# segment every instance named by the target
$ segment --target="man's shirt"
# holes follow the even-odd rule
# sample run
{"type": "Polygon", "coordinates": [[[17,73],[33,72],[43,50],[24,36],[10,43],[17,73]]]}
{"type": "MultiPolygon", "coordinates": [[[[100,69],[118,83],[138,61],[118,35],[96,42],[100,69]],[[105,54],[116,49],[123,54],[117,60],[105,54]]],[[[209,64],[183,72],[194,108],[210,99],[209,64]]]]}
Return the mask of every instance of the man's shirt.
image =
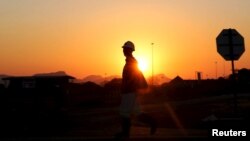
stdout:
{"type": "Polygon", "coordinates": [[[122,78],[122,91],[123,95],[125,93],[135,92],[139,89],[143,88],[147,88],[147,83],[141,71],[139,70],[137,60],[132,56],[126,58],[126,63],[123,69],[122,78]]]}

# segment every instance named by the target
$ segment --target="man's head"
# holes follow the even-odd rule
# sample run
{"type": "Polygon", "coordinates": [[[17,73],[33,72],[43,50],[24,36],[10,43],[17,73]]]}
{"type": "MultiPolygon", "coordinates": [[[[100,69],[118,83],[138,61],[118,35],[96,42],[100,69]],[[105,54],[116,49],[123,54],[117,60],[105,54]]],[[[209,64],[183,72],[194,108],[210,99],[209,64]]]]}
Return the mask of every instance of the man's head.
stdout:
{"type": "Polygon", "coordinates": [[[134,42],[128,41],[126,42],[125,42],[123,46],[122,45],[124,55],[127,56],[131,56],[133,51],[135,51],[135,47],[133,43],[134,42]]]}

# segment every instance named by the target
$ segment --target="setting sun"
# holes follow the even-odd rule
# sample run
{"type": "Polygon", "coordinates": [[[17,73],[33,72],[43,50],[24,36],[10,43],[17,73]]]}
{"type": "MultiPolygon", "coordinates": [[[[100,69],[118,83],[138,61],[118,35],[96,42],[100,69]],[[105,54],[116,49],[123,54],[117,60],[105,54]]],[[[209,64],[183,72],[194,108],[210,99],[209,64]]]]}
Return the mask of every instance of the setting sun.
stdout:
{"type": "Polygon", "coordinates": [[[144,73],[146,73],[148,71],[149,67],[149,63],[146,59],[140,58],[138,58],[138,66],[140,70],[144,73]]]}
{"type": "Polygon", "coordinates": [[[145,71],[148,69],[148,64],[144,61],[140,61],[138,65],[140,70],[144,72],[145,71]]]}

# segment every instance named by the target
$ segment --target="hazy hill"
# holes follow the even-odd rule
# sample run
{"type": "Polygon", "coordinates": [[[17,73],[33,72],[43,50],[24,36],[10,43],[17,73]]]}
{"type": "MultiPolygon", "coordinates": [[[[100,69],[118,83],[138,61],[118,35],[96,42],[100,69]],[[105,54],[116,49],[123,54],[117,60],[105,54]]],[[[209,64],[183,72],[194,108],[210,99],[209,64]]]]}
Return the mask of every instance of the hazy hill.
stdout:
{"type": "MultiPolygon", "coordinates": [[[[170,82],[172,80],[169,78],[164,74],[157,74],[155,75],[154,75],[153,79],[154,85],[160,85],[164,83],[170,82]]],[[[150,77],[147,79],[149,84],[153,83],[152,82],[152,77],[150,77]]]]}
{"type": "Polygon", "coordinates": [[[68,75],[66,72],[62,71],[57,71],[57,72],[43,73],[34,74],[34,76],[64,76],[68,75]]]}
{"type": "MultiPolygon", "coordinates": [[[[78,80],[77,79],[77,83],[81,83],[88,82],[88,81],[93,82],[100,85],[104,85],[106,82],[110,81],[115,78],[121,78],[121,76],[115,75],[104,77],[100,75],[90,75],[82,79],[78,80]]],[[[154,84],[156,85],[160,85],[164,83],[169,82],[172,80],[169,78],[164,74],[158,74],[154,76],[154,84]]],[[[150,77],[147,79],[149,84],[150,84],[152,79],[151,78],[153,77],[150,77]]]]}
{"type": "Polygon", "coordinates": [[[0,78],[9,77],[9,75],[1,74],[0,73],[0,78]]]}
{"type": "Polygon", "coordinates": [[[80,79],[76,80],[77,83],[92,82],[96,83],[97,84],[102,85],[109,81],[110,81],[115,78],[121,78],[120,76],[116,75],[115,75],[104,77],[100,75],[89,75],[87,76],[82,79],[80,79]]]}

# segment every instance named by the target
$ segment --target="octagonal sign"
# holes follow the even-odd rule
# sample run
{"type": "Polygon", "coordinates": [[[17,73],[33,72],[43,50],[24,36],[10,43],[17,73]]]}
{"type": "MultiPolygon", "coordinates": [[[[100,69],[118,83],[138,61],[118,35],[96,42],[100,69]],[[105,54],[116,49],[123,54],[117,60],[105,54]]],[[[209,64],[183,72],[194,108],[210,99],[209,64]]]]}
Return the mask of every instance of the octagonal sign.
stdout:
{"type": "Polygon", "coordinates": [[[234,29],[223,29],[219,35],[217,36],[216,41],[217,47],[217,51],[224,59],[228,61],[229,60],[238,60],[240,57],[244,52],[245,51],[244,40],[243,36],[242,36],[234,29]]]}

